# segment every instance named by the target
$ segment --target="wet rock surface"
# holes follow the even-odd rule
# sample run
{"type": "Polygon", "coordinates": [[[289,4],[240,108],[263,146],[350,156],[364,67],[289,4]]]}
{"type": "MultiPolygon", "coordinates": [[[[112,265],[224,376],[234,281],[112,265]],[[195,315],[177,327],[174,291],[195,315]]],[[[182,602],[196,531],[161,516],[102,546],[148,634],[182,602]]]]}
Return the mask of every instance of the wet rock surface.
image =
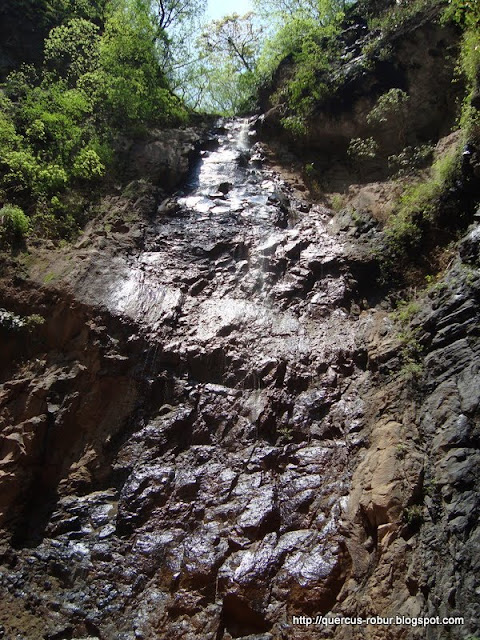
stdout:
{"type": "MultiPolygon", "coordinates": [[[[410,325],[423,350],[423,372],[420,379],[405,386],[398,374],[398,353],[391,336],[367,344],[371,363],[377,371],[390,372],[382,385],[378,385],[372,401],[378,408],[378,417],[372,421],[368,448],[353,477],[347,518],[352,524],[348,538],[349,548],[359,553],[339,610],[345,613],[371,611],[384,617],[393,616],[464,617],[464,625],[447,624],[409,630],[405,637],[420,638],[461,638],[478,633],[480,620],[477,596],[478,516],[479,477],[478,472],[479,391],[478,386],[480,271],[471,265],[471,255],[462,248],[470,246],[477,233],[474,228],[459,246],[465,261],[456,260],[444,279],[423,296],[420,310],[410,325]],[[377,557],[372,567],[372,548],[377,557]]],[[[363,629],[358,637],[379,638],[403,637],[399,629],[363,629]]],[[[377,313],[377,328],[370,333],[370,337],[384,333],[391,320],[377,313]]],[[[341,631],[327,637],[351,637],[341,631]]]]}
{"type": "MultiPolygon", "coordinates": [[[[348,628],[311,630],[292,624],[292,615],[318,615],[330,612],[415,615],[426,607],[437,611],[447,572],[437,579],[422,557],[440,552],[427,542],[444,531],[464,567],[450,563],[459,593],[444,605],[447,613],[462,611],[472,599],[473,580],[460,582],[475,545],[475,434],[478,406],[475,363],[477,290],[453,276],[421,320],[429,376],[424,396],[413,401],[397,368],[400,346],[388,313],[369,308],[366,291],[371,265],[360,244],[332,231],[330,210],[302,201],[263,160],[263,149],[251,139],[248,122],[236,120],[214,131],[184,190],[171,198],[139,182],[131,185],[119,217],[132,233],[123,232],[114,219],[105,237],[88,230],[76,251],[77,268],[69,272],[58,258],[57,297],[24,281],[22,302],[11,288],[2,286],[1,305],[22,317],[33,307],[47,319],[26,348],[19,333],[6,328],[12,348],[6,349],[0,400],[2,517],[0,622],[10,638],[192,639],[350,637],[348,628]],[[443,492],[435,521],[416,521],[425,483],[429,473],[439,474],[436,484],[443,492]],[[455,342],[441,342],[447,328],[454,329],[455,342]]],[[[404,628],[382,630],[364,627],[358,637],[406,637],[404,628]]]]}

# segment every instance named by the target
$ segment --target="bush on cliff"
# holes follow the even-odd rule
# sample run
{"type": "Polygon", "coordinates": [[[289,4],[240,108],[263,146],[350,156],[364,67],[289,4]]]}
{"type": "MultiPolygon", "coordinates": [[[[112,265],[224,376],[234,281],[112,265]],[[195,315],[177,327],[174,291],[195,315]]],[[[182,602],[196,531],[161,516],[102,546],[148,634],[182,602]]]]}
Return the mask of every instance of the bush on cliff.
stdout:
{"type": "Polygon", "coordinates": [[[8,204],[0,208],[0,244],[4,244],[17,245],[24,241],[27,234],[30,228],[30,221],[21,208],[13,205],[8,204]]]}
{"type": "MultiPolygon", "coordinates": [[[[185,122],[188,116],[186,109],[171,92],[161,65],[161,58],[157,47],[158,27],[147,3],[137,0],[118,0],[99,4],[84,0],[78,3],[68,0],[56,0],[49,4],[49,11],[64,21],[51,30],[44,44],[44,64],[38,69],[24,65],[9,75],[0,91],[0,203],[7,201],[20,205],[32,218],[38,231],[45,234],[45,227],[57,225],[71,233],[82,215],[81,208],[67,211],[72,191],[85,191],[90,198],[112,165],[114,140],[120,135],[138,133],[153,125],[160,126],[185,122]],[[70,222],[64,224],[66,215],[70,222]]],[[[53,229],[46,234],[55,237],[53,229]]]]}

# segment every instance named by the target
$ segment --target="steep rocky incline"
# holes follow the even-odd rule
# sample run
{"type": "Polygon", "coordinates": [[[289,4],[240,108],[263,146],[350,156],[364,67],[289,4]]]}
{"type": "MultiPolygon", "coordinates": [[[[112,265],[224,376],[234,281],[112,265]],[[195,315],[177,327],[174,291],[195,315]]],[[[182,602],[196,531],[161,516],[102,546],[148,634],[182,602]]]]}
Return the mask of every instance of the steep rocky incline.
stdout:
{"type": "Polygon", "coordinates": [[[351,25],[341,33],[342,53],[328,74],[320,77],[330,88],[325,97],[315,103],[308,117],[307,134],[300,136],[281,126],[282,118],[289,114],[288,105],[275,103],[294,67],[293,59],[287,58],[280,64],[270,86],[265,87],[260,100],[263,116],[259,123],[262,136],[275,145],[280,141],[296,151],[304,163],[313,162],[321,174],[321,181],[327,183],[340,182],[343,188],[354,182],[352,160],[347,151],[351,140],[357,138],[367,139],[373,136],[378,146],[375,159],[362,157],[361,177],[370,176],[385,179],[388,174],[388,156],[400,153],[406,145],[415,146],[436,141],[449,133],[456,120],[458,101],[462,99],[462,81],[455,72],[459,43],[459,28],[449,23],[443,23],[440,19],[441,8],[438,4],[422,10],[404,21],[400,17],[394,29],[368,29],[364,19],[353,14],[349,21],[351,25]],[[400,89],[408,94],[404,124],[397,118],[384,118],[379,122],[368,121],[368,116],[380,96],[393,88],[400,89]]]}
{"type": "MultiPolygon", "coordinates": [[[[475,508],[478,413],[477,356],[478,298],[478,233],[465,242],[462,255],[417,321],[428,359],[425,388],[413,392],[401,371],[401,342],[391,316],[377,304],[372,286],[376,271],[362,238],[335,232],[331,210],[308,202],[265,163],[264,149],[252,139],[247,121],[224,122],[211,133],[183,191],[168,199],[147,182],[133,181],[122,194],[105,202],[103,218],[94,222],[75,247],[36,255],[25,278],[1,285],[2,327],[0,505],[3,533],[0,551],[0,624],[6,638],[128,640],[158,638],[210,640],[333,637],[399,638],[427,637],[407,628],[309,629],[293,624],[292,616],[340,612],[347,614],[466,615],[468,627],[447,629],[452,639],[478,630],[473,549],[478,547],[475,508]],[[35,312],[46,318],[39,328],[24,319],[35,312]],[[449,560],[439,572],[435,566],[448,547],[449,560]]],[[[431,627],[428,638],[444,637],[445,629],[431,627]]]]}

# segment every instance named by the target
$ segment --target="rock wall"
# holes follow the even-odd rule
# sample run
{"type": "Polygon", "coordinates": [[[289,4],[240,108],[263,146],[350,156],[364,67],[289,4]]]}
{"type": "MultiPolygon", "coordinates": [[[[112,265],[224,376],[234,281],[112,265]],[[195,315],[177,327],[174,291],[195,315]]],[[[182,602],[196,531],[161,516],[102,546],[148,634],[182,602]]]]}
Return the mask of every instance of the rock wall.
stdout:
{"type": "Polygon", "coordinates": [[[385,171],[387,156],[400,152],[404,146],[435,142],[449,133],[456,117],[458,100],[462,98],[462,83],[454,81],[460,31],[452,25],[443,25],[431,12],[407,22],[390,35],[380,36],[378,32],[370,33],[363,23],[346,30],[342,35],[345,41],[342,59],[332,71],[332,94],[316,105],[307,122],[308,132],[306,136],[294,137],[282,128],[280,121],[285,114],[285,104],[272,108],[271,97],[286,82],[291,71],[292,59],[286,59],[280,66],[271,86],[261,93],[261,109],[265,116],[259,122],[259,131],[264,139],[285,142],[305,159],[313,160],[319,169],[329,170],[333,160],[347,161],[347,150],[351,139],[374,137],[379,146],[377,161],[369,163],[381,176],[385,171]],[[369,124],[366,118],[380,96],[392,88],[399,88],[409,94],[408,111],[405,119],[408,124],[400,139],[397,119],[385,122],[369,124]]]}
{"type": "Polygon", "coordinates": [[[6,638],[133,640],[139,638],[198,640],[348,638],[462,638],[479,630],[476,590],[478,479],[478,297],[480,289],[478,230],[472,231],[445,278],[424,299],[412,326],[425,352],[425,378],[409,381],[402,369],[402,343],[393,316],[375,302],[375,269],[361,235],[334,231],[333,212],[308,202],[265,163],[262,147],[244,148],[245,126],[234,123],[216,130],[219,151],[206,152],[198,190],[165,200],[158,188],[137,182],[106,203],[105,217],[94,222],[75,247],[37,255],[27,278],[2,282],[0,304],[11,313],[4,324],[0,406],[1,460],[0,628],[6,638]],[[305,627],[293,618],[331,613],[349,615],[465,615],[467,625],[418,629],[406,626],[305,627]],[[25,317],[36,312],[47,318],[44,325],[24,334],[25,317]],[[229,179],[218,179],[227,166],[229,179]]]}
{"type": "MultiPolygon", "coordinates": [[[[398,349],[392,349],[392,343],[379,335],[369,347],[370,362],[383,380],[373,398],[378,410],[378,420],[373,423],[367,453],[355,472],[349,510],[351,539],[357,558],[357,571],[352,574],[353,580],[339,599],[345,598],[339,609],[346,614],[371,612],[384,617],[394,616],[465,617],[465,626],[437,626],[407,631],[405,637],[400,630],[371,628],[357,637],[380,638],[400,637],[445,638],[464,638],[478,633],[479,615],[476,593],[476,581],[478,549],[478,446],[479,412],[478,363],[479,278],[478,261],[474,262],[467,256],[478,249],[461,249],[465,261],[457,260],[444,279],[422,298],[422,308],[412,325],[424,350],[424,373],[421,379],[405,385],[396,375],[391,382],[392,371],[398,370],[398,349]]],[[[463,247],[476,246],[477,231],[473,231],[464,242],[463,247]]],[[[339,638],[351,637],[344,631],[334,635],[339,638]]]]}

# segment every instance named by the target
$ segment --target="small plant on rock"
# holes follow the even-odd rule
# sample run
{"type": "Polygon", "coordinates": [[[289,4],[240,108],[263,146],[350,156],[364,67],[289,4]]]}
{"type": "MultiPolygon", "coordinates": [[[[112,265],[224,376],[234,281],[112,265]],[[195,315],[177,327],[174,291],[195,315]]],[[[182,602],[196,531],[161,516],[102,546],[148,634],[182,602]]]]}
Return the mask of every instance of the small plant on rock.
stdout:
{"type": "Polygon", "coordinates": [[[41,326],[45,325],[45,318],[38,314],[32,314],[25,317],[24,322],[24,326],[29,332],[33,332],[41,326]]]}
{"type": "Polygon", "coordinates": [[[30,220],[19,206],[7,204],[0,209],[0,238],[10,244],[18,244],[25,240],[26,235],[30,229],[30,220]]]}
{"type": "Polygon", "coordinates": [[[423,510],[423,506],[416,504],[405,508],[404,513],[404,520],[407,525],[412,529],[416,529],[420,527],[424,520],[423,510]]]}
{"type": "Polygon", "coordinates": [[[291,442],[293,438],[293,432],[292,428],[289,424],[285,424],[283,425],[277,429],[277,431],[282,441],[286,442],[287,443],[291,442]]]}
{"type": "Polygon", "coordinates": [[[350,140],[349,146],[347,152],[350,157],[355,160],[370,159],[375,157],[378,150],[378,145],[374,138],[370,137],[365,139],[361,138],[354,138],[350,140]]]}
{"type": "Polygon", "coordinates": [[[372,125],[385,124],[392,125],[396,130],[399,142],[404,148],[406,140],[408,109],[409,96],[406,92],[398,88],[393,88],[379,97],[376,104],[367,116],[367,122],[372,125]]]}
{"type": "Polygon", "coordinates": [[[330,198],[330,206],[334,211],[338,212],[343,208],[344,204],[344,196],[338,193],[334,193],[330,198]]]}

